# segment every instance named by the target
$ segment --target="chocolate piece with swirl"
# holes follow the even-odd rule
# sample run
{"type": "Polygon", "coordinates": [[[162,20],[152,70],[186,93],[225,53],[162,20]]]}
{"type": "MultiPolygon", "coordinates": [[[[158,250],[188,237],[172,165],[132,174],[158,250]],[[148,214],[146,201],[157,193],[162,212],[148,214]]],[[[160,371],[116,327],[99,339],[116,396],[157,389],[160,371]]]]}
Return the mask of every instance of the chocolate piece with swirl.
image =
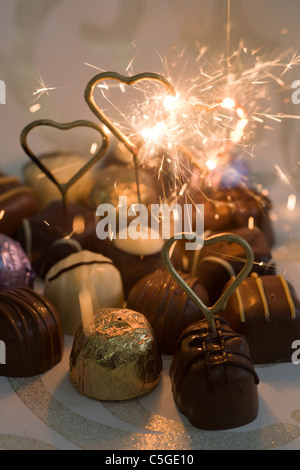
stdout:
{"type": "Polygon", "coordinates": [[[17,177],[7,176],[0,172],[0,233],[9,236],[14,237],[21,226],[23,220],[36,214],[39,209],[38,203],[31,189],[21,183],[17,177]]]}
{"type": "MultiPolygon", "coordinates": [[[[153,328],[159,344],[160,349],[163,354],[174,354],[176,343],[183,329],[192,323],[203,318],[203,314],[185,292],[179,287],[177,283],[165,269],[157,269],[156,271],[144,277],[137,282],[132,289],[129,294],[127,302],[127,308],[137,311],[145,315],[153,328]]],[[[179,272],[184,280],[204,303],[209,305],[210,301],[207,293],[205,289],[198,279],[190,275],[179,272]]]]}
{"type": "Polygon", "coordinates": [[[209,329],[205,320],[193,324],[184,330],[179,338],[170,370],[170,375],[174,400],[180,411],[185,414],[193,425],[204,430],[222,430],[239,427],[249,423],[256,419],[258,412],[258,392],[257,387],[259,380],[250,358],[248,344],[246,339],[231,329],[228,324],[216,316],[215,321],[216,330],[212,333],[209,329]]]}
{"type": "Polygon", "coordinates": [[[282,275],[274,276],[257,276],[257,274],[253,274],[244,280],[236,291],[230,298],[225,309],[220,312],[220,316],[226,320],[234,330],[246,336],[249,340],[251,356],[254,362],[258,364],[264,363],[285,362],[291,361],[291,346],[292,342],[300,337],[300,302],[293,287],[282,275]]]}
{"type": "Polygon", "coordinates": [[[0,293],[0,340],[3,341],[6,347],[6,364],[0,364],[0,376],[13,377],[29,377],[41,374],[52,368],[61,361],[63,352],[63,337],[59,314],[54,306],[46,299],[32,290],[27,288],[21,288],[0,293]]]}

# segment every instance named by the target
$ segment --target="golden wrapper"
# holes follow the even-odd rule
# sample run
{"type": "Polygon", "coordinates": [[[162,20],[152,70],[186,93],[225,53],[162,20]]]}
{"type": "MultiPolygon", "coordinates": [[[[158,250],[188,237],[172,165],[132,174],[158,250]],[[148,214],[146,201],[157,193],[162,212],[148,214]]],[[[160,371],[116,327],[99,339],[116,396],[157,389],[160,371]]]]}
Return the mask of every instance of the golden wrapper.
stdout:
{"type": "Polygon", "coordinates": [[[146,318],[142,314],[126,309],[102,309],[94,315],[94,324],[88,328],[80,326],[76,333],[70,358],[70,378],[72,383],[81,394],[100,400],[107,401],[127,400],[138,397],[150,391],[159,381],[162,370],[162,361],[159,349],[152,329],[146,318]]]}

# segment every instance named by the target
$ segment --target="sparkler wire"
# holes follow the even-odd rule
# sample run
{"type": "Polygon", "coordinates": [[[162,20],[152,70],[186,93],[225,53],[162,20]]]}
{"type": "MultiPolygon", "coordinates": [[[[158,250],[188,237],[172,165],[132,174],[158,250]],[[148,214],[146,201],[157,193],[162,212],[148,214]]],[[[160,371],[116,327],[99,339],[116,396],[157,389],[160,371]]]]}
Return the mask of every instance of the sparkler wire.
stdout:
{"type": "Polygon", "coordinates": [[[253,252],[249,244],[242,237],[229,233],[225,233],[220,235],[216,235],[205,239],[193,234],[182,233],[179,237],[184,239],[199,243],[200,246],[206,245],[210,245],[215,243],[224,241],[240,245],[246,251],[246,263],[236,277],[233,277],[231,282],[221,296],[213,306],[209,307],[204,304],[190,287],[186,283],[178,273],[174,267],[170,258],[170,249],[177,240],[178,242],[179,234],[176,235],[168,240],[163,247],[161,256],[164,264],[169,273],[178,284],[196,305],[205,317],[209,328],[211,331],[215,331],[214,315],[222,310],[226,307],[229,298],[248,275],[252,268],[254,260],[253,252]]]}
{"type": "Polygon", "coordinates": [[[128,150],[132,153],[134,161],[136,179],[138,198],[139,202],[141,202],[141,198],[139,185],[138,164],[138,160],[139,146],[131,141],[117,126],[116,124],[111,121],[96,103],[94,96],[95,87],[102,81],[107,80],[114,80],[128,85],[132,85],[140,81],[149,80],[158,82],[162,84],[170,95],[176,96],[176,92],[173,86],[166,78],[159,74],[150,72],[148,73],[143,73],[132,76],[126,76],[113,72],[103,72],[91,79],[85,90],[85,99],[90,109],[96,116],[112,133],[119,140],[123,143],[128,150]]]}
{"type": "Polygon", "coordinates": [[[55,121],[44,119],[34,121],[29,124],[22,130],[20,138],[21,146],[25,152],[33,162],[48,178],[59,190],[62,196],[65,212],[67,207],[67,192],[84,174],[106,154],[109,143],[109,138],[101,127],[95,123],[91,122],[92,121],[80,120],[74,121],[70,123],[59,123],[55,121]],[[76,174],[72,176],[68,182],[64,183],[60,183],[54,175],[32,151],[28,144],[28,134],[34,129],[41,126],[46,126],[62,130],[70,130],[79,127],[87,127],[95,130],[102,136],[102,144],[98,151],[93,156],[76,174]]]}

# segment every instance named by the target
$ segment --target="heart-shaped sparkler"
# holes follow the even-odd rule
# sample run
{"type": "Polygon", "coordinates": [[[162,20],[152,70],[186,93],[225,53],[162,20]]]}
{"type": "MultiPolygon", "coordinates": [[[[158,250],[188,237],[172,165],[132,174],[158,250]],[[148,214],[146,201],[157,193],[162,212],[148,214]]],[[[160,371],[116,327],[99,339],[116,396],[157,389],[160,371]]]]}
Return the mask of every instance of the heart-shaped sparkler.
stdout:
{"type": "Polygon", "coordinates": [[[199,243],[200,246],[213,244],[219,242],[225,241],[238,244],[246,251],[246,261],[244,266],[237,276],[233,278],[231,282],[214,305],[210,307],[206,306],[198,297],[195,293],[186,283],[176,271],[170,259],[170,248],[178,239],[178,235],[171,238],[166,242],[162,250],[162,259],[167,270],[179,285],[193,301],[204,315],[211,331],[215,331],[215,327],[214,316],[226,307],[227,302],[229,298],[251,271],[254,259],[254,255],[250,246],[244,239],[236,235],[229,233],[226,233],[214,236],[204,239],[194,234],[181,234],[182,238],[188,240],[199,243]]]}
{"type": "Polygon", "coordinates": [[[139,146],[128,138],[107,116],[96,103],[94,96],[95,87],[102,81],[107,80],[114,80],[127,85],[132,85],[141,81],[148,80],[161,83],[166,89],[169,95],[176,95],[175,89],[167,79],[161,75],[156,73],[143,73],[132,76],[126,76],[113,72],[105,72],[97,75],[92,79],[91,79],[86,88],[85,93],[85,100],[92,111],[96,116],[125,146],[133,155],[136,177],[138,200],[141,201],[140,194],[138,176],[138,164],[137,157],[139,150],[139,146]]]}
{"type": "Polygon", "coordinates": [[[67,194],[68,190],[104,156],[107,151],[109,143],[108,137],[102,128],[98,125],[90,121],[80,120],[69,123],[58,123],[54,121],[45,119],[35,121],[27,125],[23,130],[20,137],[21,145],[25,152],[38,168],[54,183],[61,193],[65,209],[66,209],[67,199],[67,194]],[[87,127],[95,130],[102,136],[102,145],[89,161],[72,176],[68,182],[64,183],[60,183],[54,175],[33,152],[28,145],[28,134],[34,129],[41,126],[46,126],[55,128],[64,131],[73,129],[79,127],[87,127]]]}

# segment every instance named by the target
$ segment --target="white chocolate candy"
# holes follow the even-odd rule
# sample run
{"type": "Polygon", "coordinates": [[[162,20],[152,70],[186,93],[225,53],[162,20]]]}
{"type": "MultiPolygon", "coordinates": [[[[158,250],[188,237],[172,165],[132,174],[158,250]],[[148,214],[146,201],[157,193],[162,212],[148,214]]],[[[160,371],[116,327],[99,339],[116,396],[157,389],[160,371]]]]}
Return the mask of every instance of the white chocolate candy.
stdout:
{"type": "MultiPolygon", "coordinates": [[[[87,161],[86,157],[72,153],[63,153],[58,153],[48,154],[41,157],[43,163],[52,173],[60,183],[66,183],[85,165],[87,161]]],[[[56,200],[60,200],[62,196],[58,189],[36,165],[29,163],[24,169],[24,175],[25,183],[31,187],[38,199],[41,209],[45,208],[47,205],[56,200]]],[[[68,190],[68,201],[75,203],[79,203],[83,201],[90,192],[93,182],[93,177],[92,172],[87,172],[68,190]]]]}
{"type": "Polygon", "coordinates": [[[59,262],[51,268],[47,275],[45,283],[44,294],[57,308],[61,317],[63,329],[65,334],[74,335],[80,324],[88,322],[91,328],[91,307],[94,312],[102,308],[122,308],[124,305],[124,296],[122,280],[119,272],[111,260],[102,255],[93,253],[88,251],[81,251],[81,252],[73,254],[59,262]],[[85,302],[82,302],[82,293],[84,293],[85,302]]]}
{"type": "Polygon", "coordinates": [[[146,228],[141,230],[140,237],[136,239],[131,238],[126,228],[118,233],[117,238],[113,240],[113,244],[119,249],[129,254],[141,256],[153,255],[160,252],[164,244],[164,239],[163,241],[155,231],[151,233],[151,229],[146,228]]]}

